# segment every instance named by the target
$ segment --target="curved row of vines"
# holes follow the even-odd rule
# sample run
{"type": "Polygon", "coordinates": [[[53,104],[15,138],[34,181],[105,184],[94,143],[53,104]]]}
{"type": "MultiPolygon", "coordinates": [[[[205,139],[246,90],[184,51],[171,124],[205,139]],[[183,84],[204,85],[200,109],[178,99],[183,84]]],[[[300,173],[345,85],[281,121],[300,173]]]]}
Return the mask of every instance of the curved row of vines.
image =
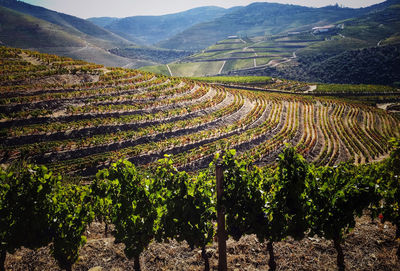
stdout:
{"type": "Polygon", "coordinates": [[[0,52],[0,75],[3,79],[0,84],[0,163],[8,164],[21,159],[44,165],[54,171],[75,176],[92,176],[100,169],[108,167],[120,159],[127,159],[141,168],[155,168],[157,160],[166,154],[173,155],[174,165],[181,170],[192,171],[207,167],[216,152],[234,147],[241,158],[254,159],[258,166],[273,163],[286,143],[296,146],[301,154],[309,161],[317,165],[336,165],[344,161],[351,161],[359,164],[380,160],[388,156],[389,151],[388,138],[400,136],[400,123],[394,116],[384,111],[358,103],[345,102],[340,100],[239,90],[213,86],[197,81],[186,79],[166,77],[140,71],[104,67],[75,60],[17,49],[1,47],[0,52]],[[60,78],[72,78],[70,83],[63,82],[60,78]]]}

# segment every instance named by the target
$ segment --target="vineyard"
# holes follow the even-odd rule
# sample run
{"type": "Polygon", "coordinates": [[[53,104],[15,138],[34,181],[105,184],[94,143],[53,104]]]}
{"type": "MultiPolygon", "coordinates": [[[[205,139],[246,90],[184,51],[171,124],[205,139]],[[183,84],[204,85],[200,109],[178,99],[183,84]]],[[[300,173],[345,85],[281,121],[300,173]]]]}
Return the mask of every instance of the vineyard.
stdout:
{"type": "Polygon", "coordinates": [[[191,175],[184,171],[178,171],[168,157],[159,160],[155,171],[143,173],[129,162],[121,160],[98,172],[90,185],[70,184],[44,167],[21,164],[0,171],[0,270],[26,270],[27,266],[40,270],[83,270],[103,270],[102,265],[111,270],[168,270],[201,270],[225,270],[229,267],[241,270],[276,270],[281,268],[293,270],[334,270],[333,249],[336,255],[336,263],[338,271],[367,269],[378,270],[398,270],[400,257],[399,182],[400,141],[391,140],[394,148],[389,158],[379,163],[357,166],[348,163],[333,167],[317,167],[308,163],[292,148],[285,148],[277,160],[277,168],[259,168],[235,157],[236,151],[230,150],[217,155],[207,170],[191,175]],[[218,240],[218,252],[214,248],[213,239],[218,240]]]}
{"type": "MultiPolygon", "coordinates": [[[[106,67],[81,61],[23,50],[2,47],[0,51],[1,164],[0,177],[0,270],[14,264],[22,271],[21,263],[6,260],[22,247],[29,249],[47,248],[55,263],[60,269],[71,270],[80,257],[80,248],[85,244],[94,221],[105,228],[101,233],[113,235],[115,243],[123,243],[123,257],[133,261],[127,270],[140,270],[142,254],[152,241],[167,244],[172,240],[185,241],[191,251],[196,247],[200,261],[206,271],[215,268],[215,253],[207,249],[214,238],[223,243],[228,236],[237,241],[241,238],[253,238],[258,246],[265,245],[263,254],[268,254],[268,262],[253,263],[252,268],[276,269],[283,262],[274,255],[274,246],[289,237],[296,242],[316,237],[331,241],[337,257],[336,263],[339,270],[345,270],[346,263],[343,243],[355,225],[357,217],[368,215],[391,223],[390,232],[383,247],[392,249],[392,263],[377,263],[386,270],[395,270],[400,253],[396,241],[399,237],[399,172],[400,142],[391,138],[400,138],[400,122],[394,115],[362,103],[329,98],[226,88],[197,80],[162,76],[140,71],[106,67]],[[226,222],[226,230],[215,229],[226,222]]],[[[223,257],[219,249],[218,266],[223,257]]],[[[228,248],[228,254],[236,253],[228,248]]]]}
{"type": "Polygon", "coordinates": [[[228,74],[243,71],[259,70],[269,66],[275,67],[281,63],[286,63],[292,61],[296,56],[296,51],[302,48],[305,48],[324,39],[321,37],[316,37],[309,34],[300,34],[289,36],[284,35],[268,36],[267,40],[264,36],[249,38],[232,37],[221,41],[197,53],[168,64],[170,71],[163,69],[163,66],[152,66],[140,67],[141,70],[154,72],[174,76],[211,76],[223,74],[228,74]]]}
{"type": "Polygon", "coordinates": [[[154,163],[166,154],[173,155],[175,166],[180,169],[192,171],[207,167],[216,151],[234,147],[242,158],[254,159],[257,165],[271,164],[286,144],[296,146],[307,160],[318,165],[335,165],[343,161],[353,161],[357,163],[372,162],[386,157],[389,151],[388,139],[400,135],[400,125],[397,119],[384,111],[358,103],[346,102],[329,98],[319,98],[232,89],[215,86],[193,80],[161,76],[141,71],[109,68],[70,59],[15,49],[1,48],[1,59],[2,64],[0,93],[1,123],[1,163],[6,164],[21,158],[39,164],[45,164],[49,169],[78,176],[89,176],[121,158],[127,159],[142,168],[154,168],[154,163]]]}

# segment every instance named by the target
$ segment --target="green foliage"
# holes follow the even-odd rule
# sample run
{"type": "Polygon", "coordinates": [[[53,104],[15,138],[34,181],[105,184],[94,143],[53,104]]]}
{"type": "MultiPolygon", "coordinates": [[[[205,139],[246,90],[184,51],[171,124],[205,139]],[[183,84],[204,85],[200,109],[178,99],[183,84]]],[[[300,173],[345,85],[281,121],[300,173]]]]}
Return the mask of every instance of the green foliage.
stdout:
{"type": "Polygon", "coordinates": [[[52,175],[44,166],[40,167],[36,166],[22,164],[10,168],[5,171],[0,170],[0,251],[7,251],[11,254],[17,249],[23,246],[29,248],[37,248],[48,244],[50,241],[48,217],[48,211],[51,205],[49,195],[53,193],[54,187],[59,180],[59,178],[52,175]]]}
{"type": "MultiPolygon", "coordinates": [[[[302,239],[308,227],[305,218],[306,213],[305,206],[305,184],[309,177],[309,165],[301,155],[297,153],[293,147],[287,147],[279,157],[278,166],[274,191],[273,206],[271,206],[273,220],[284,221],[281,231],[283,234],[283,239],[287,235],[291,236],[296,239],[302,239]]],[[[279,221],[278,224],[282,224],[279,221]]]]}
{"type": "Polygon", "coordinates": [[[55,176],[43,166],[39,166],[21,164],[0,172],[0,252],[7,251],[11,253],[22,246],[29,248],[38,248],[53,242],[52,252],[62,268],[71,269],[72,264],[77,260],[79,247],[84,244],[86,239],[83,235],[87,225],[92,219],[90,205],[88,201],[88,195],[89,191],[86,187],[74,185],[64,185],[60,183],[61,177],[55,176]]]}
{"type": "Polygon", "coordinates": [[[377,214],[382,214],[382,221],[388,221],[394,224],[397,229],[396,234],[396,238],[400,238],[400,139],[390,141],[394,148],[389,158],[384,162],[376,166],[375,171],[369,175],[376,176],[377,182],[377,187],[376,191],[380,201],[375,203],[373,207],[373,214],[376,218],[377,214]]]}
{"type": "Polygon", "coordinates": [[[155,233],[155,222],[157,218],[157,211],[151,199],[149,188],[150,180],[140,175],[134,165],[128,161],[122,161],[112,164],[109,170],[104,170],[99,173],[97,177],[108,183],[111,186],[110,197],[113,206],[111,219],[116,228],[114,234],[116,243],[125,243],[125,255],[129,258],[133,258],[138,259],[141,253],[148,245],[154,237],[155,233]]]}
{"type": "Polygon", "coordinates": [[[342,164],[336,167],[324,167],[314,170],[315,178],[308,183],[307,190],[307,202],[309,210],[308,217],[312,234],[316,234],[331,240],[342,240],[345,235],[355,227],[355,216],[361,216],[364,209],[368,207],[371,201],[375,199],[374,191],[375,183],[364,175],[364,170],[353,165],[349,164],[342,164]]]}
{"type": "Polygon", "coordinates": [[[301,239],[307,229],[307,224],[305,220],[305,207],[304,198],[305,182],[308,177],[308,165],[304,159],[300,155],[296,153],[294,148],[286,148],[279,158],[279,165],[274,177],[262,171],[256,167],[251,167],[250,164],[242,161],[240,162],[234,159],[235,151],[231,150],[223,156],[222,165],[224,169],[224,197],[223,202],[227,215],[227,225],[229,234],[238,239],[244,234],[248,234],[252,233],[256,234],[261,241],[265,239],[272,241],[280,241],[289,235],[297,239],[301,239]]]}
{"type": "MultiPolygon", "coordinates": [[[[110,52],[116,55],[128,58],[135,59],[139,59],[148,61],[152,61],[149,63],[157,63],[166,64],[184,58],[194,53],[191,51],[183,51],[163,49],[147,48],[128,47],[126,48],[116,48],[110,49],[110,52]]],[[[167,72],[162,74],[170,75],[165,65],[157,67],[163,67],[167,72]]]]}
{"type": "Polygon", "coordinates": [[[235,150],[228,150],[222,158],[221,165],[223,167],[224,181],[224,191],[222,201],[226,214],[227,233],[237,240],[244,234],[256,234],[259,240],[264,240],[267,233],[265,229],[267,222],[264,213],[263,191],[261,190],[262,176],[260,169],[252,166],[248,163],[234,159],[236,152],[235,150]]]}
{"type": "Polygon", "coordinates": [[[311,231],[311,235],[316,234],[329,240],[333,240],[334,246],[337,252],[337,265],[339,270],[345,270],[344,255],[341,246],[344,236],[354,228],[355,224],[355,217],[360,217],[362,213],[370,204],[376,200],[374,176],[364,174],[370,169],[367,167],[359,167],[349,164],[342,164],[336,167],[322,167],[315,170],[315,178],[308,183],[307,188],[308,219],[311,231]]]}
{"type": "Polygon", "coordinates": [[[361,85],[339,84],[319,84],[316,91],[314,92],[320,92],[325,93],[323,92],[334,93],[375,93],[396,92],[396,88],[388,86],[378,85],[367,85],[359,84],[361,85]]]}
{"type": "Polygon", "coordinates": [[[91,187],[60,183],[61,177],[56,177],[43,166],[21,165],[0,171],[0,251],[2,258],[6,251],[12,253],[21,246],[36,248],[53,242],[51,249],[60,266],[68,270],[78,258],[80,248],[86,241],[84,234],[87,226],[95,216],[105,222],[115,224],[115,241],[125,243],[125,253],[128,258],[135,258],[135,269],[139,268],[139,255],[155,237],[159,241],[174,239],[181,241],[186,240],[191,248],[202,247],[202,255],[207,262],[205,247],[213,239],[216,204],[215,194],[214,163],[220,163],[223,168],[224,180],[224,191],[222,202],[226,215],[228,234],[237,239],[246,234],[256,234],[260,241],[269,240],[270,268],[275,268],[272,243],[283,240],[288,236],[301,240],[307,231],[333,241],[338,254],[338,265],[340,270],[344,270],[344,256],[340,244],[355,225],[355,218],[372,204],[372,215],[383,214],[382,219],[397,226],[397,239],[399,235],[400,176],[400,141],[392,139],[394,149],[388,159],[378,164],[358,166],[347,164],[331,167],[316,168],[308,164],[295,148],[287,147],[279,156],[276,169],[266,168],[262,170],[251,165],[251,161],[236,160],[236,150],[229,150],[219,160],[219,154],[207,171],[192,175],[176,170],[170,157],[160,160],[154,173],[141,174],[132,163],[120,160],[109,168],[99,172],[91,187]]]}
{"type": "MultiPolygon", "coordinates": [[[[367,47],[368,45],[360,46],[368,48],[356,49],[349,48],[338,52],[328,53],[324,50],[307,55],[299,55],[298,60],[298,65],[289,65],[278,67],[268,68],[260,75],[264,75],[287,79],[311,82],[315,82],[339,84],[370,84],[389,85],[399,81],[399,74],[397,71],[400,59],[399,54],[400,45],[391,45],[375,47],[367,47]]],[[[249,72],[245,75],[252,75],[249,72]]],[[[332,43],[332,47],[337,46],[332,43]]]]}
{"type": "Polygon", "coordinates": [[[119,184],[118,180],[109,180],[104,178],[108,173],[107,168],[98,172],[95,179],[90,186],[91,190],[92,202],[91,202],[95,217],[98,221],[103,222],[107,224],[112,222],[112,214],[113,207],[112,194],[117,188],[119,184]]]}
{"type": "Polygon", "coordinates": [[[157,234],[158,239],[166,240],[169,238],[174,238],[179,241],[186,240],[191,248],[196,247],[202,248],[212,241],[214,232],[213,223],[215,219],[215,201],[214,188],[215,184],[208,173],[201,173],[195,177],[191,177],[185,172],[179,172],[172,164],[172,160],[167,157],[160,161],[156,171],[153,189],[155,189],[154,194],[159,207],[158,211],[160,216],[160,225],[157,234]]]}
{"type": "Polygon", "coordinates": [[[92,220],[94,215],[90,204],[90,191],[86,186],[75,185],[59,184],[56,191],[53,195],[51,199],[53,203],[49,212],[49,216],[53,238],[52,253],[55,258],[58,262],[60,267],[70,270],[72,265],[75,263],[79,255],[79,248],[86,243],[85,231],[88,225],[92,220]]]}

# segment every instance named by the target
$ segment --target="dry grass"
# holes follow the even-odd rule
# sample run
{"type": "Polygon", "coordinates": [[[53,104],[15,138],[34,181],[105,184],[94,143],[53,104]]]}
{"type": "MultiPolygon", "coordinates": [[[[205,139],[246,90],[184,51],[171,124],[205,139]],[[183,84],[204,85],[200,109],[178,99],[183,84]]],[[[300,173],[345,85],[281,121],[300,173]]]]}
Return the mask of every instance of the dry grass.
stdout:
{"type": "MultiPolygon", "coordinates": [[[[400,263],[396,257],[397,244],[395,240],[395,228],[387,223],[383,225],[365,216],[358,220],[355,230],[347,236],[344,247],[346,270],[400,270],[400,263]]],[[[331,242],[317,237],[308,237],[300,241],[288,240],[274,244],[277,266],[277,270],[336,270],[336,253],[331,242]]],[[[115,245],[112,238],[104,238],[103,226],[97,223],[90,226],[88,242],[81,251],[80,259],[74,266],[73,270],[88,270],[94,267],[101,267],[96,270],[133,270],[133,261],[129,261],[123,254],[123,244],[115,245]]],[[[173,240],[169,243],[152,243],[148,249],[143,253],[141,258],[142,270],[188,270],[195,271],[204,269],[199,248],[192,251],[185,243],[179,243],[173,240]]],[[[242,270],[268,270],[268,256],[265,244],[258,242],[255,236],[246,236],[237,242],[228,239],[228,269],[237,271],[242,270]]],[[[6,270],[59,270],[54,260],[49,254],[49,246],[35,251],[24,249],[19,250],[15,254],[7,256],[6,265],[6,270]]],[[[211,270],[217,270],[218,260],[216,242],[207,248],[207,252],[210,257],[210,264],[211,270]]]]}

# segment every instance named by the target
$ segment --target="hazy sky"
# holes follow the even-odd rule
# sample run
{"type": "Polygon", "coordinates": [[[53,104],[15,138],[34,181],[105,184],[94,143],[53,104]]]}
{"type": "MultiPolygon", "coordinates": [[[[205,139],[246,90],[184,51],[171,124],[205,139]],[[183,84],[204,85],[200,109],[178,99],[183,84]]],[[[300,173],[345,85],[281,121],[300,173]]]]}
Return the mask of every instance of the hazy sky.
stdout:
{"type": "Polygon", "coordinates": [[[276,0],[262,1],[240,0],[23,0],[24,2],[45,7],[49,9],[65,13],[83,18],[108,16],[111,17],[125,17],[137,15],[157,15],[173,13],[183,11],[194,7],[214,5],[223,7],[242,6],[255,2],[272,2],[317,7],[325,6],[335,4],[343,5],[349,7],[363,7],[382,2],[384,0],[294,0],[276,0]]]}

